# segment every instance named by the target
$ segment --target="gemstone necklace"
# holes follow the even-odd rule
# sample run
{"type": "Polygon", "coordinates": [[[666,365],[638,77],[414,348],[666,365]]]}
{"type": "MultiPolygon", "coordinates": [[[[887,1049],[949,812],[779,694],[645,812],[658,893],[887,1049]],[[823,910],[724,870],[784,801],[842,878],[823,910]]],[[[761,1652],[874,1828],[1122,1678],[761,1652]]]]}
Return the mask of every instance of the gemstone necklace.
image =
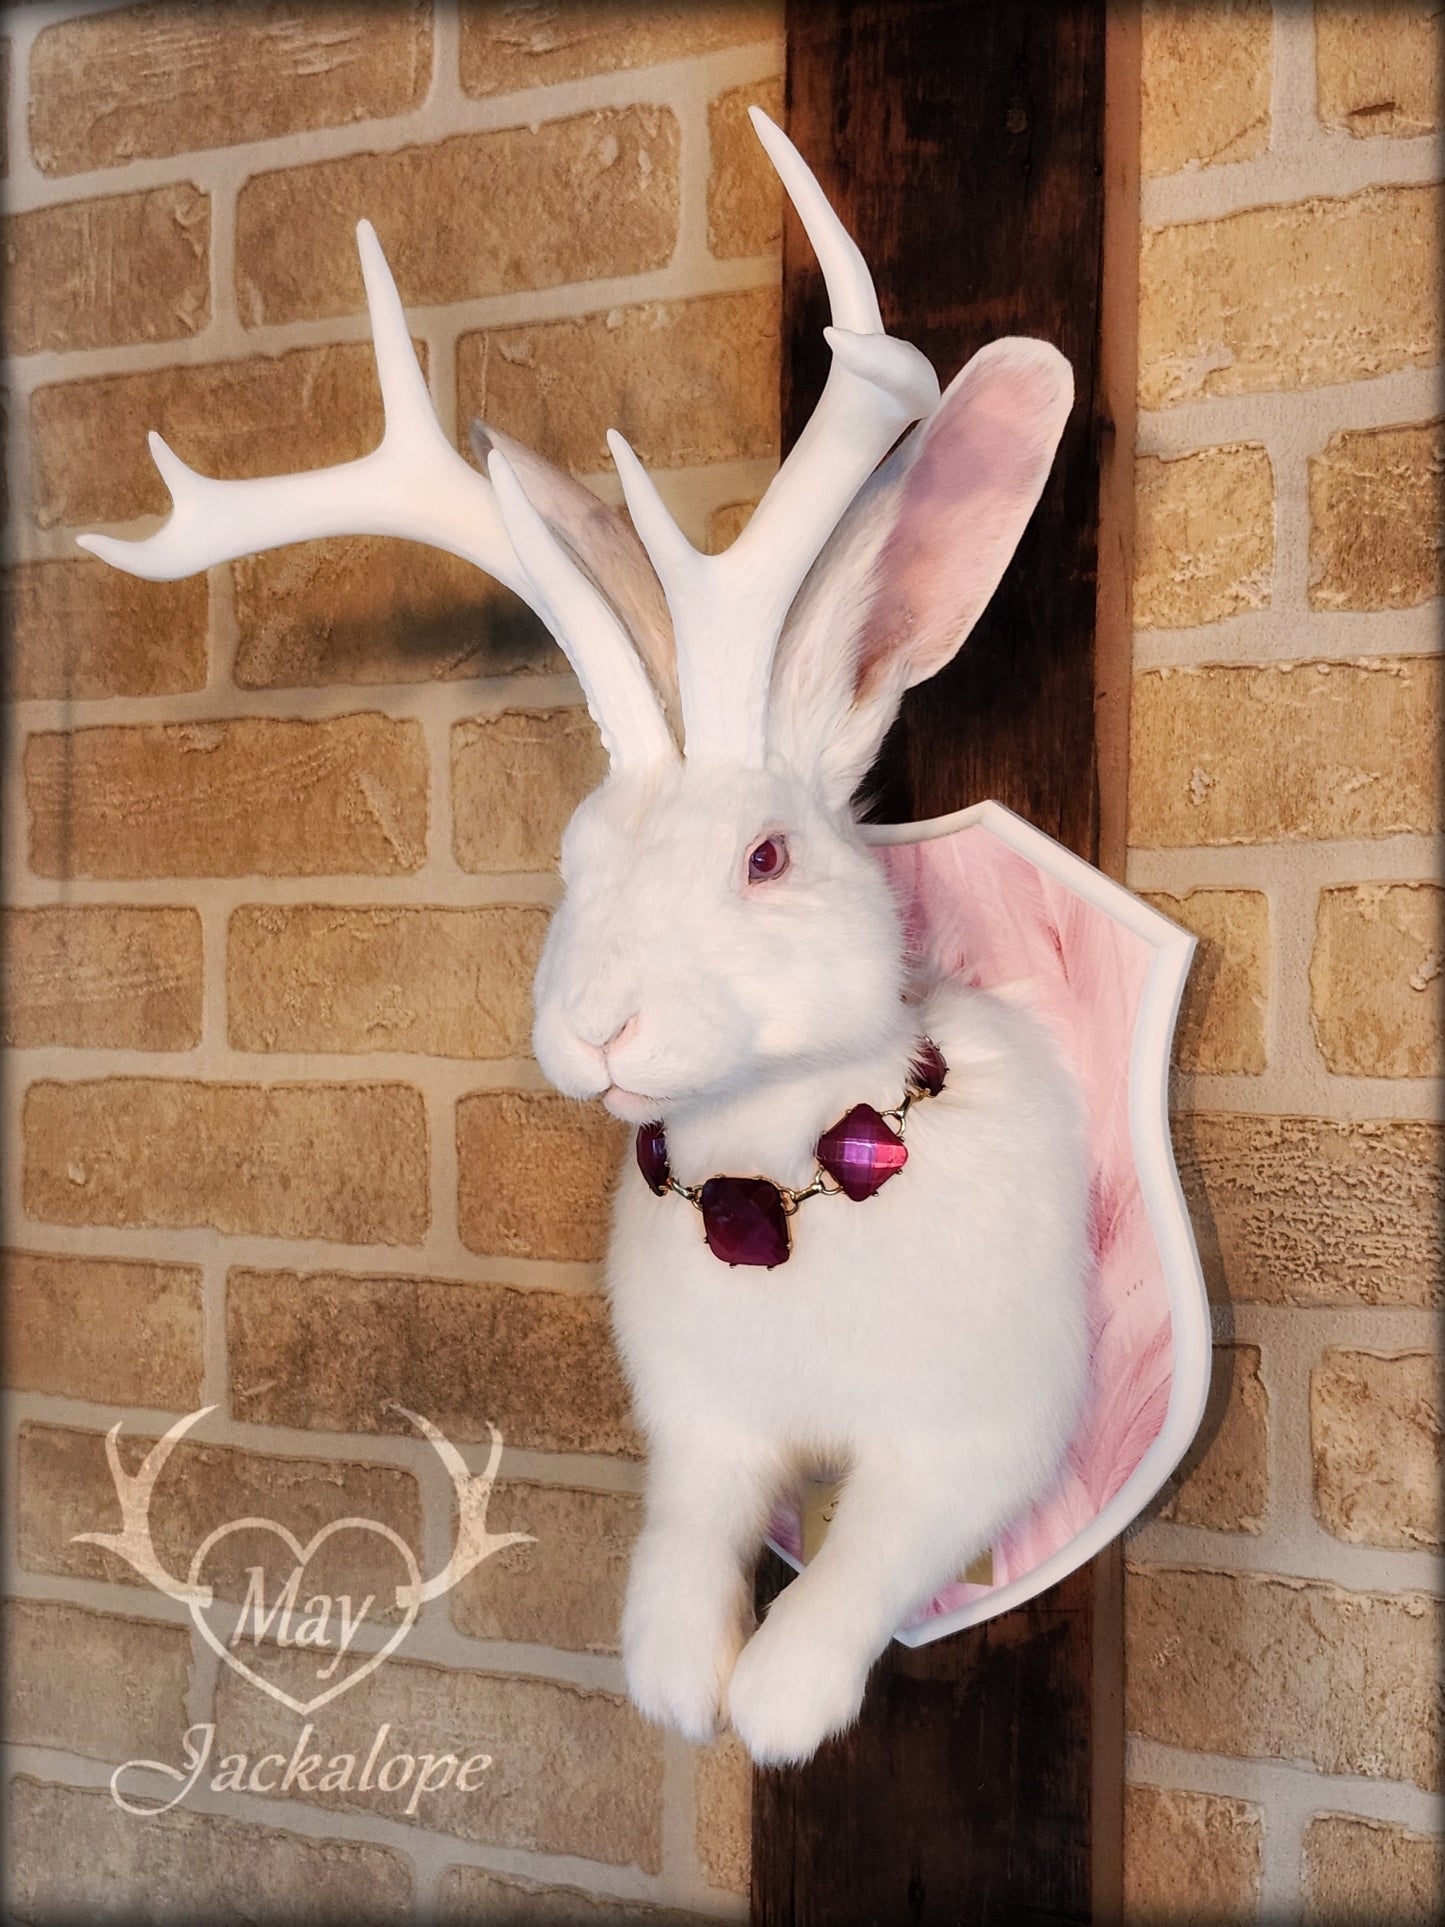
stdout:
{"type": "Polygon", "coordinates": [[[674,1191],[700,1211],[706,1244],[718,1259],[728,1264],[775,1268],[791,1256],[790,1220],[805,1199],[842,1193],[856,1202],[873,1196],[908,1160],[903,1141],[908,1111],[914,1102],[941,1092],[949,1069],[937,1045],[925,1037],[909,1064],[904,1097],[896,1108],[882,1113],[866,1103],[857,1104],[820,1136],[815,1147],[816,1173],[808,1186],[793,1190],[765,1179],[715,1176],[696,1186],[684,1185],[671,1174],[663,1123],[643,1124],[636,1136],[637,1161],[643,1177],[657,1196],[674,1191]]]}

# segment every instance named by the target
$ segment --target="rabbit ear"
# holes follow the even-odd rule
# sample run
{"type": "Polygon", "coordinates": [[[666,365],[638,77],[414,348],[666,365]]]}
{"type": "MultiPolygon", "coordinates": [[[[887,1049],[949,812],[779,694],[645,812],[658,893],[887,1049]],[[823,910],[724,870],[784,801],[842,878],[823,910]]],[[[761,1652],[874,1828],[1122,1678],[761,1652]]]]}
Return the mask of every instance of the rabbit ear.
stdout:
{"type": "Polygon", "coordinates": [[[831,801],[846,803],[873,760],[907,687],[934,675],[957,651],[991,597],[1040,497],[1073,397],[1071,366],[1057,350],[1042,341],[1006,337],[978,352],[951,385],[932,416],[890,456],[859,493],[799,591],[781,637],[772,686],[769,745],[785,762],[818,778],[831,801]]]}
{"type": "Polygon", "coordinates": [[[679,730],[677,665],[672,625],[662,587],[641,543],[625,516],[598,498],[585,485],[492,426],[474,419],[469,430],[472,450],[485,470],[492,449],[500,450],[517,475],[530,502],[612,608],[640,656],[676,734],[679,730]]]}

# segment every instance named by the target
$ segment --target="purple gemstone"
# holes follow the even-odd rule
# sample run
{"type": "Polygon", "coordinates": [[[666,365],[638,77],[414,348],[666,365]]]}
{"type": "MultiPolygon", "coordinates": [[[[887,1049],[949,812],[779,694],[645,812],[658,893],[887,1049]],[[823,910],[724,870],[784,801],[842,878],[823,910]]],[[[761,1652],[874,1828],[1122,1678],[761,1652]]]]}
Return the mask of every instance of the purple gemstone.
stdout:
{"type": "Polygon", "coordinates": [[[938,1047],[931,1039],[925,1038],[918,1047],[910,1064],[909,1075],[911,1082],[920,1090],[930,1096],[937,1096],[944,1087],[948,1069],[947,1063],[938,1047]]]}
{"type": "Polygon", "coordinates": [[[668,1186],[670,1171],[664,1128],[661,1122],[653,1122],[639,1127],[636,1138],[636,1153],[638,1165],[646,1181],[656,1195],[663,1195],[668,1186]]]}
{"type": "Polygon", "coordinates": [[[897,1134],[871,1105],[858,1103],[819,1139],[816,1149],[818,1161],[851,1200],[859,1201],[870,1197],[906,1163],[908,1152],[897,1134]]]}
{"type": "Polygon", "coordinates": [[[720,1176],[706,1180],[701,1189],[700,1203],[706,1241],[713,1254],[726,1264],[773,1268],[789,1259],[790,1243],[787,1220],[778,1188],[765,1179],[720,1176]]]}

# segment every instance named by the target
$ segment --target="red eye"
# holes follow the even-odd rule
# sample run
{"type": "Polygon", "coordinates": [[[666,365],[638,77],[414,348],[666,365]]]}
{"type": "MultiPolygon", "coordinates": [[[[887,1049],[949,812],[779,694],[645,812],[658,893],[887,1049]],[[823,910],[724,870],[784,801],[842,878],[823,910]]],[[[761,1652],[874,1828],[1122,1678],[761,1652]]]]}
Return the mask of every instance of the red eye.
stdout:
{"type": "Polygon", "coordinates": [[[781,875],[788,867],[788,855],[786,841],[782,836],[767,837],[753,848],[748,859],[748,882],[770,880],[781,875]]]}

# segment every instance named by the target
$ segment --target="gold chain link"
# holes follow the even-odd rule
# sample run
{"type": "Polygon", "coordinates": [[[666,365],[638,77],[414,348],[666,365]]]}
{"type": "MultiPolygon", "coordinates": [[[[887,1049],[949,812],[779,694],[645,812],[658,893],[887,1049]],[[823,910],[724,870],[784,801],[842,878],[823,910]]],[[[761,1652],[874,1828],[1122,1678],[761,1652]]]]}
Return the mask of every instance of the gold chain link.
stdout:
{"type": "MultiPolygon", "coordinates": [[[[813,1178],[806,1187],[795,1189],[776,1186],[785,1214],[790,1217],[795,1214],[802,1202],[811,1197],[841,1195],[843,1187],[835,1181],[831,1181],[823,1166],[818,1164],[813,1178]]],[[[893,1125],[900,1141],[906,1137],[906,1119],[912,1103],[929,1093],[920,1088],[909,1088],[897,1107],[877,1114],[885,1121],[893,1125]]],[[[701,1212],[702,1185],[689,1186],[669,1175],[666,1181],[668,1188],[701,1212]]]]}

